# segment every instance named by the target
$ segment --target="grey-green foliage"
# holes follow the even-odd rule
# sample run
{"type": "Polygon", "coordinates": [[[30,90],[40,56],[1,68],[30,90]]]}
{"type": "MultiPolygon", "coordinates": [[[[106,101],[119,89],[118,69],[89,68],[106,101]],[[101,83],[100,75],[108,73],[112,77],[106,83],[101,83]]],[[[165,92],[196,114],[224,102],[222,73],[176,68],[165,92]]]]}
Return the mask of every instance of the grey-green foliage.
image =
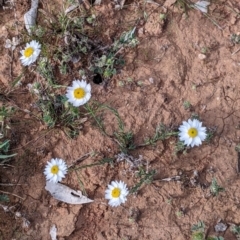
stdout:
{"type": "Polygon", "coordinates": [[[174,149],[174,153],[175,155],[180,152],[183,152],[185,154],[187,149],[186,148],[186,144],[185,146],[184,142],[179,140],[176,144],[174,149]]]}
{"type": "Polygon", "coordinates": [[[188,14],[188,10],[190,9],[190,2],[187,0],[178,0],[174,3],[186,14],[188,14]]]}
{"type": "MultiPolygon", "coordinates": [[[[6,140],[2,143],[0,143],[0,163],[3,164],[10,160],[10,158],[16,155],[17,154],[7,154],[9,150],[10,144],[9,145],[10,140],[6,140]]],[[[8,196],[4,194],[0,194],[0,202],[8,202],[9,200],[8,196]]]]}
{"type": "MultiPolygon", "coordinates": [[[[77,31],[73,30],[73,33],[70,31],[65,32],[65,36],[64,37],[65,41],[65,45],[60,45],[55,52],[53,58],[55,61],[59,63],[59,69],[61,74],[67,74],[70,70],[70,62],[74,63],[78,62],[91,51],[91,40],[86,36],[82,34],[77,31]]],[[[92,56],[91,54],[88,56],[92,56]]]]}
{"type": "MultiPolygon", "coordinates": [[[[1,125],[0,134],[0,138],[4,138],[5,137],[6,129],[7,128],[6,125],[5,120],[6,122],[6,118],[10,117],[14,110],[15,109],[11,107],[7,107],[3,106],[1,107],[0,108],[0,121],[1,125]]],[[[16,155],[17,154],[8,154],[10,145],[10,140],[5,140],[2,142],[0,142],[0,159],[1,163],[7,162],[9,158],[10,158],[16,155]]]]}
{"type": "Polygon", "coordinates": [[[10,117],[14,111],[14,108],[10,107],[3,106],[1,107],[0,108],[0,121],[3,121],[6,117],[10,117]]]}
{"type": "MultiPolygon", "coordinates": [[[[122,67],[125,63],[121,54],[123,49],[136,47],[135,46],[139,43],[135,35],[136,27],[128,31],[122,33],[119,38],[109,45],[103,45],[101,37],[92,36],[92,32],[100,22],[97,21],[97,17],[93,14],[87,15],[89,12],[85,12],[79,16],[71,16],[63,12],[59,13],[57,18],[49,18],[51,19],[45,27],[38,26],[38,34],[35,28],[34,35],[42,44],[42,49],[41,54],[44,58],[38,60],[38,65],[37,70],[43,78],[47,80],[50,85],[56,84],[56,80],[54,77],[53,67],[57,66],[61,74],[66,74],[70,72],[73,63],[79,62],[81,59],[82,67],[91,72],[90,75],[95,74],[100,74],[104,79],[108,79],[117,73],[117,69],[122,67]],[[49,47],[55,39],[58,44],[58,48],[52,48],[49,47]],[[89,29],[89,24],[94,27],[89,29]]],[[[66,1],[66,8],[71,4],[66,1]]]]}
{"type": "Polygon", "coordinates": [[[134,28],[127,32],[123,32],[119,39],[114,42],[113,45],[113,50],[114,52],[119,50],[120,49],[125,47],[129,47],[131,48],[136,47],[139,43],[138,39],[135,37],[135,33],[136,27],[134,27],[134,28]]]}
{"type": "Polygon", "coordinates": [[[116,116],[118,123],[118,130],[114,132],[114,137],[115,135],[116,140],[119,145],[121,152],[126,153],[130,150],[131,150],[135,149],[134,138],[133,134],[131,131],[127,131],[126,132],[124,123],[122,120],[117,110],[113,108],[109,107],[106,107],[116,116]]]}
{"type": "Polygon", "coordinates": [[[196,232],[192,233],[192,240],[204,240],[204,233],[202,232],[196,232]]]}
{"type": "Polygon", "coordinates": [[[192,231],[192,240],[204,240],[204,236],[205,236],[204,232],[205,228],[205,225],[203,221],[199,221],[198,223],[193,225],[191,229],[192,231]]]}
{"type": "Polygon", "coordinates": [[[0,202],[9,202],[9,197],[8,196],[4,194],[0,194],[0,202]]]}
{"type": "Polygon", "coordinates": [[[40,60],[38,62],[37,70],[42,77],[45,78],[50,86],[54,85],[56,83],[52,67],[50,62],[47,58],[43,57],[45,58],[40,58],[40,60]]]}
{"type": "Polygon", "coordinates": [[[41,109],[42,113],[42,118],[44,122],[49,128],[58,127],[62,128],[67,135],[71,137],[75,137],[78,134],[81,127],[81,122],[79,109],[75,107],[71,104],[67,102],[67,100],[66,96],[58,95],[50,95],[50,93],[44,101],[41,97],[37,102],[37,106],[41,109]]]}
{"type": "Polygon", "coordinates": [[[215,134],[217,130],[217,127],[210,127],[212,128],[207,128],[207,133],[206,131],[207,135],[205,141],[205,142],[209,144],[210,142],[211,144],[211,140],[212,141],[215,134]]]}
{"type": "Polygon", "coordinates": [[[120,67],[125,64],[123,59],[119,54],[123,48],[131,48],[136,47],[139,42],[135,36],[135,32],[136,28],[135,26],[134,28],[127,32],[122,33],[122,34],[119,39],[115,40],[113,44],[101,55],[99,57],[95,57],[92,62],[91,68],[89,69],[95,73],[99,73],[100,74],[105,78],[107,79],[111,77],[116,74],[117,70],[117,67],[120,67]]]}
{"type": "Polygon", "coordinates": [[[117,110],[109,106],[102,104],[94,103],[94,101],[91,105],[86,103],[85,108],[93,119],[94,119],[97,124],[97,125],[104,135],[105,135],[114,139],[118,144],[120,148],[120,151],[126,153],[130,150],[134,149],[135,147],[133,136],[133,134],[131,131],[127,131],[126,132],[124,123],[121,118],[117,110]],[[113,135],[107,133],[103,122],[104,120],[101,118],[100,113],[104,110],[108,110],[114,114],[118,123],[118,129],[114,131],[113,135]]]}
{"type": "Polygon", "coordinates": [[[183,106],[185,110],[189,110],[191,107],[191,103],[188,101],[184,101],[183,104],[183,106]]]}
{"type": "Polygon", "coordinates": [[[205,226],[205,225],[203,221],[199,221],[198,223],[193,225],[191,229],[193,231],[191,232],[199,231],[204,232],[205,226]]]}
{"type": "Polygon", "coordinates": [[[100,57],[95,59],[93,64],[90,69],[95,73],[101,74],[103,77],[107,79],[111,77],[116,74],[117,70],[116,71],[116,66],[120,64],[120,63],[119,59],[116,58],[113,53],[108,53],[110,54],[106,55],[105,54],[100,57]]]}
{"type": "Polygon", "coordinates": [[[223,240],[225,239],[221,236],[210,236],[209,238],[208,236],[206,240],[223,240]]]}
{"type": "Polygon", "coordinates": [[[236,235],[237,239],[238,240],[240,240],[240,226],[236,225],[233,225],[231,228],[231,232],[236,235]]]}
{"type": "Polygon", "coordinates": [[[213,196],[217,196],[219,193],[220,192],[224,191],[225,189],[219,185],[218,184],[216,178],[213,178],[210,186],[210,191],[213,196]]]}
{"type": "Polygon", "coordinates": [[[198,223],[193,225],[191,229],[192,231],[192,240],[224,240],[224,238],[220,236],[211,236],[205,237],[205,225],[203,221],[199,221],[198,223]]]}
{"type": "Polygon", "coordinates": [[[232,34],[230,38],[231,41],[236,44],[240,44],[240,35],[238,34],[232,34]]]}
{"type": "Polygon", "coordinates": [[[156,170],[147,171],[147,170],[141,167],[140,166],[139,170],[136,175],[137,178],[140,178],[139,182],[133,187],[131,188],[129,192],[133,194],[133,193],[137,193],[137,192],[143,184],[148,184],[152,183],[154,175],[156,174],[156,170]]]}
{"type": "Polygon", "coordinates": [[[145,140],[145,145],[154,145],[158,142],[157,141],[161,140],[162,141],[172,136],[174,136],[178,135],[178,132],[173,131],[170,129],[165,125],[161,123],[157,126],[154,136],[153,134],[153,136],[146,139],[145,140]]]}
{"type": "Polygon", "coordinates": [[[10,158],[16,155],[17,154],[13,154],[7,155],[8,150],[9,152],[10,143],[9,145],[10,140],[5,140],[4,142],[0,144],[0,161],[3,163],[7,161],[7,160],[5,159],[10,158]]]}

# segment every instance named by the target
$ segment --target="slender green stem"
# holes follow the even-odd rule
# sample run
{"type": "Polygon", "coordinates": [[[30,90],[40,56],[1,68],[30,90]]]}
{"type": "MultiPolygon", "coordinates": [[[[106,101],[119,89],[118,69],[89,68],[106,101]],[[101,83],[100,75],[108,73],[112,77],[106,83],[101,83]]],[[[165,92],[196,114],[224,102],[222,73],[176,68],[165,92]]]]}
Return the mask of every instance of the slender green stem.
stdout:
{"type": "Polygon", "coordinates": [[[79,174],[77,170],[74,171],[76,175],[80,186],[83,193],[83,195],[87,196],[86,189],[85,191],[84,185],[79,176],[79,174]]]}
{"type": "Polygon", "coordinates": [[[112,158],[104,158],[96,163],[85,165],[77,168],[73,168],[73,170],[78,170],[86,168],[95,166],[102,165],[106,163],[112,163],[114,159],[112,158]]]}
{"type": "Polygon", "coordinates": [[[85,108],[90,114],[96,122],[98,126],[104,135],[108,136],[108,135],[105,130],[103,126],[97,118],[95,113],[91,107],[90,107],[88,103],[87,105],[86,103],[85,108]]]}

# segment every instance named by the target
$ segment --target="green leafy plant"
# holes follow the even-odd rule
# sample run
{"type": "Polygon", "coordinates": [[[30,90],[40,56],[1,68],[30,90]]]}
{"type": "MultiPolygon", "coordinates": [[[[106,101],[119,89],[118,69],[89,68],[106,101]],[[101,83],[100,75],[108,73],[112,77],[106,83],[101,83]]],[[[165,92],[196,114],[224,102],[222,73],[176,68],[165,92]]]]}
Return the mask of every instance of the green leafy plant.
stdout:
{"type": "MultiPolygon", "coordinates": [[[[122,56],[122,51],[128,48],[137,47],[138,41],[135,35],[136,27],[122,33],[112,44],[104,45],[100,34],[96,37],[95,33],[96,29],[100,29],[96,15],[91,11],[87,11],[80,4],[79,8],[82,10],[80,16],[75,16],[70,14],[66,14],[65,10],[72,6],[71,0],[64,1],[61,8],[62,10],[56,15],[48,10],[40,11],[40,18],[44,18],[44,26],[39,25],[31,30],[34,38],[41,43],[41,58],[38,59],[35,70],[45,79],[49,86],[57,87],[59,76],[55,77],[57,73],[65,75],[71,72],[74,64],[80,61],[87,77],[91,77],[95,74],[99,74],[103,79],[109,79],[118,72],[116,71],[123,66],[125,62],[122,56]]],[[[29,37],[25,33],[24,41],[29,41],[29,37]]]]}
{"type": "Polygon", "coordinates": [[[56,81],[54,76],[53,69],[50,62],[47,58],[42,58],[38,61],[37,72],[45,79],[46,79],[49,85],[52,86],[56,84],[56,81]]]}
{"type": "Polygon", "coordinates": [[[175,212],[177,213],[175,213],[178,218],[180,218],[184,215],[183,211],[179,210],[177,211],[175,212]]]}
{"type": "Polygon", "coordinates": [[[95,73],[97,73],[101,75],[105,78],[109,78],[116,74],[117,71],[115,67],[117,64],[117,60],[114,56],[114,55],[110,53],[111,54],[106,55],[102,55],[100,58],[96,58],[94,61],[93,65],[91,68],[91,70],[95,73]]]}
{"type": "Polygon", "coordinates": [[[4,142],[0,144],[0,160],[2,160],[1,163],[7,162],[5,161],[7,160],[5,159],[10,158],[16,155],[17,154],[13,154],[7,155],[6,154],[9,150],[10,145],[9,142],[11,140],[5,140],[4,142]]]}
{"type": "Polygon", "coordinates": [[[240,240],[240,226],[236,225],[232,225],[234,226],[231,226],[231,232],[236,235],[237,239],[238,240],[240,240]]]}
{"type": "Polygon", "coordinates": [[[73,104],[68,103],[67,100],[66,96],[58,95],[53,95],[49,94],[46,100],[40,99],[37,102],[37,106],[41,109],[42,113],[42,117],[43,121],[49,128],[58,127],[62,128],[66,134],[70,137],[74,137],[79,134],[79,132],[81,128],[81,125],[85,120],[83,116],[81,119],[79,109],[71,105],[73,104]]]}
{"type": "Polygon", "coordinates": [[[178,141],[175,146],[174,149],[174,154],[177,155],[177,153],[183,152],[183,154],[186,154],[187,150],[186,146],[183,141],[178,141]]]}
{"type": "Polygon", "coordinates": [[[204,240],[205,236],[204,238],[205,234],[204,233],[205,229],[205,225],[203,221],[199,221],[198,223],[193,225],[191,229],[192,231],[192,240],[204,240]]]}
{"type": "Polygon", "coordinates": [[[215,127],[211,128],[207,128],[207,135],[205,141],[206,143],[210,143],[212,140],[217,130],[217,128],[215,127]]]}
{"type": "Polygon", "coordinates": [[[113,108],[103,104],[99,104],[95,103],[91,105],[90,104],[86,104],[85,108],[97,124],[97,125],[104,135],[105,135],[113,139],[119,145],[120,149],[121,152],[126,153],[130,150],[135,149],[136,145],[135,147],[133,136],[133,134],[131,131],[127,131],[126,132],[124,123],[121,118],[117,110],[113,108]],[[108,110],[112,112],[115,116],[117,120],[118,124],[118,130],[114,131],[113,135],[107,133],[104,126],[103,121],[99,115],[97,115],[97,112],[101,112],[103,110],[108,110]]]}
{"type": "Polygon", "coordinates": [[[188,14],[189,8],[190,10],[190,5],[189,1],[185,0],[178,0],[175,2],[176,6],[177,6],[186,14],[188,14]]]}
{"type": "Polygon", "coordinates": [[[120,40],[116,40],[113,45],[113,49],[114,51],[118,51],[122,49],[123,48],[129,47],[130,48],[136,47],[139,43],[139,42],[135,36],[135,32],[136,28],[135,26],[133,29],[127,32],[123,32],[119,39],[120,40]]]}
{"type": "Polygon", "coordinates": [[[137,193],[140,188],[143,184],[148,184],[152,183],[154,175],[156,174],[156,170],[146,171],[144,168],[140,167],[136,175],[137,178],[140,178],[139,182],[133,187],[131,188],[129,192],[133,194],[133,193],[137,193]]]}
{"type": "Polygon", "coordinates": [[[116,140],[120,147],[121,152],[126,153],[130,150],[131,150],[135,149],[134,139],[133,138],[133,133],[130,131],[125,131],[125,128],[124,123],[120,117],[118,111],[112,108],[108,107],[108,109],[112,111],[116,117],[118,122],[118,131],[116,131],[114,132],[115,140],[116,140]]]}
{"type": "MultiPolygon", "coordinates": [[[[10,140],[6,140],[2,143],[0,143],[0,166],[4,166],[4,164],[10,160],[10,158],[15,156],[18,154],[7,154],[9,151],[10,143],[9,145],[10,140]]],[[[0,194],[0,202],[7,202],[9,201],[9,197],[5,194],[0,194]]],[[[2,191],[0,192],[6,193],[8,192],[4,192],[2,191]]]]}
{"type": "Polygon", "coordinates": [[[183,104],[184,109],[186,110],[190,110],[191,108],[191,103],[188,101],[184,101],[183,104]]]}
{"type": "Polygon", "coordinates": [[[210,191],[213,196],[216,196],[221,192],[225,190],[224,188],[218,185],[216,178],[213,178],[210,186],[210,191]]]}
{"type": "Polygon", "coordinates": [[[206,240],[223,240],[225,239],[221,236],[210,236],[209,238],[208,236],[206,240]]]}
{"type": "Polygon", "coordinates": [[[14,108],[10,107],[9,107],[4,106],[0,107],[0,138],[3,138],[6,134],[6,133],[9,128],[9,127],[6,121],[8,117],[9,118],[14,112],[14,108]]]}
{"type": "Polygon", "coordinates": [[[231,34],[230,39],[234,44],[240,44],[240,35],[238,34],[231,34]]]}
{"type": "Polygon", "coordinates": [[[122,57],[118,54],[125,48],[131,48],[135,47],[139,43],[137,39],[134,34],[135,34],[135,31],[136,27],[133,28],[133,29],[127,32],[125,32],[121,35],[119,39],[115,40],[113,44],[98,57],[94,57],[90,70],[96,74],[99,74],[105,78],[108,79],[110,78],[117,73],[117,68],[118,68],[124,65],[124,61],[122,57]]]}
{"type": "Polygon", "coordinates": [[[155,145],[159,140],[163,141],[163,140],[167,139],[172,136],[177,136],[178,134],[178,132],[173,131],[163,124],[161,122],[157,127],[154,135],[152,136],[154,137],[150,137],[146,139],[145,138],[145,143],[140,145],[140,146],[155,145]]]}
{"type": "Polygon", "coordinates": [[[199,221],[198,223],[193,225],[191,229],[194,233],[196,231],[204,232],[205,226],[204,222],[203,221],[199,221]]]}
{"type": "MultiPolygon", "coordinates": [[[[10,128],[6,123],[6,118],[8,118],[13,114],[14,110],[12,107],[7,107],[4,106],[0,107],[0,119],[1,127],[0,134],[0,138],[4,138],[7,129],[10,128]]],[[[0,159],[1,163],[3,163],[7,161],[6,159],[10,158],[16,155],[17,154],[12,154],[8,155],[10,144],[9,145],[10,140],[5,140],[2,142],[0,142],[0,159]]]]}
{"type": "Polygon", "coordinates": [[[0,202],[9,202],[9,197],[8,196],[4,194],[0,194],[0,202]]]}
{"type": "Polygon", "coordinates": [[[240,152],[240,144],[238,144],[237,146],[236,144],[235,150],[238,152],[240,152]]]}
{"type": "Polygon", "coordinates": [[[200,120],[199,119],[199,115],[196,113],[192,113],[191,116],[192,121],[194,119],[200,120]]]}
{"type": "Polygon", "coordinates": [[[193,225],[191,229],[192,231],[192,240],[224,240],[224,238],[220,236],[210,236],[206,237],[204,231],[205,233],[205,225],[203,221],[199,221],[198,223],[193,225]]]}

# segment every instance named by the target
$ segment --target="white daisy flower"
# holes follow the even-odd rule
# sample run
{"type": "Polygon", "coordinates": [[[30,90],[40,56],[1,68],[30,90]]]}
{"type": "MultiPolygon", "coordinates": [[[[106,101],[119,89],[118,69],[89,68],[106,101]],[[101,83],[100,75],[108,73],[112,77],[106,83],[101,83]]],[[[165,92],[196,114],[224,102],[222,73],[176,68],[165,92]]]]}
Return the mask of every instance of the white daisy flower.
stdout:
{"type": "Polygon", "coordinates": [[[180,141],[182,141],[188,146],[194,147],[195,145],[198,146],[202,144],[202,140],[203,142],[205,140],[207,135],[206,132],[206,127],[202,127],[202,122],[201,122],[196,119],[192,119],[194,120],[189,119],[188,122],[184,121],[183,120],[183,124],[179,127],[180,134],[179,132],[180,141]]]}
{"type": "Polygon", "coordinates": [[[62,178],[64,178],[67,172],[67,166],[65,162],[61,159],[55,158],[57,159],[51,159],[51,161],[47,163],[46,167],[45,168],[44,173],[46,176],[47,181],[51,181],[57,183],[57,182],[62,180],[62,178]]]}
{"type": "Polygon", "coordinates": [[[29,43],[27,43],[25,49],[21,51],[22,56],[20,58],[21,61],[24,66],[28,66],[37,60],[38,57],[41,51],[41,46],[37,41],[33,40],[29,43]]]}
{"type": "Polygon", "coordinates": [[[125,203],[126,199],[127,200],[126,196],[127,196],[129,192],[127,187],[125,183],[121,181],[120,182],[114,181],[113,180],[109,186],[108,184],[108,188],[105,192],[105,198],[110,200],[108,202],[110,206],[115,207],[119,206],[121,203],[125,203]]]}
{"type": "Polygon", "coordinates": [[[83,80],[74,80],[71,87],[68,87],[67,90],[66,97],[68,98],[68,102],[72,103],[74,105],[72,106],[79,107],[80,105],[84,105],[87,101],[88,102],[91,97],[91,85],[89,84],[87,84],[87,82],[83,80]]]}

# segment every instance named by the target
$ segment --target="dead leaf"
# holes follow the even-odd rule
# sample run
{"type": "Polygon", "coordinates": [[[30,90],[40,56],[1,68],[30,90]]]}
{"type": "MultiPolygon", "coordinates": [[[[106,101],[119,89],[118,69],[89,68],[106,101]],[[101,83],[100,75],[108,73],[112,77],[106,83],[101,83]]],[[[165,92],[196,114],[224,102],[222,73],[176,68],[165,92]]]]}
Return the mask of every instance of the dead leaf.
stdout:
{"type": "Polygon", "coordinates": [[[177,1],[175,0],[168,0],[164,3],[164,7],[170,7],[177,1]]]}
{"type": "Polygon", "coordinates": [[[67,14],[72,11],[76,9],[78,6],[79,8],[79,3],[75,4],[74,4],[69,7],[65,10],[65,14],[67,14]]]}
{"type": "Polygon", "coordinates": [[[29,11],[24,14],[24,18],[25,26],[29,34],[31,34],[32,28],[36,25],[36,21],[38,6],[39,0],[32,0],[31,3],[31,7],[29,11]]]}
{"type": "Polygon", "coordinates": [[[53,182],[47,181],[45,188],[48,192],[49,191],[52,196],[56,199],[60,201],[65,202],[71,204],[81,204],[93,202],[94,201],[90,199],[85,196],[83,196],[81,191],[76,191],[62,184],[53,182]]]}
{"type": "Polygon", "coordinates": [[[206,1],[199,1],[193,5],[194,8],[204,13],[207,13],[208,11],[207,7],[208,7],[209,4],[210,6],[210,2],[206,1]]]}

